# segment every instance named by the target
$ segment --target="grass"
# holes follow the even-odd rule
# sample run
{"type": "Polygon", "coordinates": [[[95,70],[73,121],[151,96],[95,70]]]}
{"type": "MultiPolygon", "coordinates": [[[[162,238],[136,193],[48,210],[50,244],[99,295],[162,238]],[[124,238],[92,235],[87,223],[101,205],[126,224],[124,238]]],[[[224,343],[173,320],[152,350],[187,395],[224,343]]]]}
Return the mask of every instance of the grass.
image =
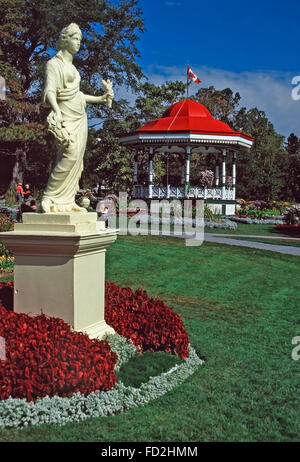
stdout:
{"type": "MultiPolygon", "coordinates": [[[[299,364],[291,358],[292,338],[300,334],[299,326],[300,279],[299,258],[272,252],[207,243],[199,247],[185,247],[183,239],[143,236],[137,237],[121,236],[107,251],[106,279],[122,286],[143,287],[153,296],[159,296],[180,314],[189,333],[192,344],[206,362],[190,379],[167,395],[142,408],[135,409],[118,415],[85,421],[60,427],[47,425],[22,429],[0,430],[0,441],[166,441],[183,441],[187,442],[208,441],[294,441],[299,439],[299,364]]],[[[166,354],[148,354],[133,360],[119,372],[126,384],[137,385],[149,377],[169,368],[178,359],[166,354]]]]}
{"type": "Polygon", "coordinates": [[[13,280],[13,274],[9,274],[6,272],[0,272],[0,283],[8,282],[13,280]]]}

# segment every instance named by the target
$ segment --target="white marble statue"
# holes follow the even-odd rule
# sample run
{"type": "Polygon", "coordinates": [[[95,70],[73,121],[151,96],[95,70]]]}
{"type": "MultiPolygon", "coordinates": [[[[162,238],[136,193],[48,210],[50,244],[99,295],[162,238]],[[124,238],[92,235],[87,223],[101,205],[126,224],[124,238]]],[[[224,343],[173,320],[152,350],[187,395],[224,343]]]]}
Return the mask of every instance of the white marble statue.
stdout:
{"type": "Polygon", "coordinates": [[[83,158],[86,146],[88,129],[86,110],[86,103],[99,103],[106,102],[110,108],[114,95],[111,82],[102,80],[102,84],[106,91],[103,96],[92,96],[83,94],[80,90],[80,74],[72,63],[74,55],[79,52],[82,34],[77,24],[72,23],[61,31],[58,47],[59,52],[46,63],[45,84],[43,96],[43,102],[52,109],[47,119],[48,129],[55,137],[58,151],[56,164],[51,174],[42,199],[42,211],[47,213],[54,212],[86,212],[86,209],[79,207],[75,202],[75,196],[79,188],[79,182],[83,169],[83,158]]]}

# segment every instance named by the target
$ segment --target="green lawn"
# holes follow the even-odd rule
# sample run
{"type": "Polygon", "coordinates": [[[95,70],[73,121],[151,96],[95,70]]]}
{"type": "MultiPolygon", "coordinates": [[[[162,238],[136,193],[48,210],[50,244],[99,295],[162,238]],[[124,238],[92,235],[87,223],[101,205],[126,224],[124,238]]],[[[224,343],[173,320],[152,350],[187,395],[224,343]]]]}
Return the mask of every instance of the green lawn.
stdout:
{"type": "MultiPolygon", "coordinates": [[[[22,429],[0,430],[0,441],[186,441],[294,441],[300,438],[299,406],[299,362],[292,360],[292,338],[300,335],[299,315],[300,289],[300,273],[299,258],[271,252],[207,243],[199,247],[186,247],[183,240],[174,238],[121,236],[107,251],[107,280],[113,281],[122,286],[143,287],[152,295],[160,297],[180,314],[189,333],[191,342],[206,363],[188,381],[170,393],[145,407],[132,410],[118,415],[85,421],[60,427],[47,425],[22,429]]],[[[148,377],[172,366],[176,359],[166,354],[148,354],[133,360],[120,373],[125,383],[136,385],[148,377]]]]}
{"type": "Polygon", "coordinates": [[[262,235],[278,237],[280,236],[287,237],[300,237],[300,230],[298,234],[288,234],[281,232],[276,229],[275,225],[253,224],[237,223],[237,229],[233,230],[205,228],[205,232],[209,233],[232,234],[256,235],[262,235]]]}

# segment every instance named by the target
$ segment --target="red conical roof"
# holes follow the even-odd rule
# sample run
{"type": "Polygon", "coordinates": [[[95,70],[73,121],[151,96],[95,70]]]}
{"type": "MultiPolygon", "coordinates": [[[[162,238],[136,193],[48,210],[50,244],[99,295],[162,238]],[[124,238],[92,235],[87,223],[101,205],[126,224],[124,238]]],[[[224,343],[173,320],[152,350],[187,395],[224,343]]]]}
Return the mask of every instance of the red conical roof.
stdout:
{"type": "Polygon", "coordinates": [[[162,117],[175,117],[176,115],[182,117],[199,117],[212,118],[212,116],[208,109],[204,106],[196,101],[187,99],[173,104],[165,111],[162,117]]]}
{"type": "Polygon", "coordinates": [[[218,120],[214,119],[208,109],[201,104],[193,100],[188,99],[176,103],[170,106],[163,114],[162,118],[149,121],[143,126],[136,131],[140,133],[158,132],[159,133],[163,132],[168,133],[173,132],[187,132],[197,134],[204,134],[236,136],[241,136],[246,138],[252,140],[253,138],[240,132],[236,132],[230,128],[227,124],[218,120]]]}

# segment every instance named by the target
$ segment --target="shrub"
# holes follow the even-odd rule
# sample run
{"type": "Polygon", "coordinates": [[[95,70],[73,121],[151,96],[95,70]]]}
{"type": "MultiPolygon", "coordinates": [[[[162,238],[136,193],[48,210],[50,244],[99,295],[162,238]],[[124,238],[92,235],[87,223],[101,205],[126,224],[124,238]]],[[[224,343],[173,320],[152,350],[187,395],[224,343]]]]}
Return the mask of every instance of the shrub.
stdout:
{"type": "Polygon", "coordinates": [[[4,216],[0,215],[0,232],[5,232],[10,231],[14,229],[14,223],[9,216],[4,216]]]}
{"type": "Polygon", "coordinates": [[[4,254],[0,256],[0,270],[6,271],[8,272],[12,272],[14,268],[14,257],[12,256],[8,256],[4,254]]]}
{"type": "Polygon", "coordinates": [[[287,208],[284,214],[283,220],[287,223],[285,224],[295,224],[299,223],[300,215],[300,207],[298,206],[293,206],[288,208],[287,208]]]}
{"type": "Polygon", "coordinates": [[[205,204],[204,211],[204,218],[207,219],[212,220],[214,216],[213,211],[206,205],[205,204]]]}
{"type": "MultiPolygon", "coordinates": [[[[2,242],[0,242],[0,270],[11,271],[13,271],[14,262],[14,258],[10,250],[6,249],[2,242]]],[[[9,218],[10,217],[5,216],[0,216],[0,232],[6,232],[14,229],[14,225],[13,221],[9,218]]]]}

